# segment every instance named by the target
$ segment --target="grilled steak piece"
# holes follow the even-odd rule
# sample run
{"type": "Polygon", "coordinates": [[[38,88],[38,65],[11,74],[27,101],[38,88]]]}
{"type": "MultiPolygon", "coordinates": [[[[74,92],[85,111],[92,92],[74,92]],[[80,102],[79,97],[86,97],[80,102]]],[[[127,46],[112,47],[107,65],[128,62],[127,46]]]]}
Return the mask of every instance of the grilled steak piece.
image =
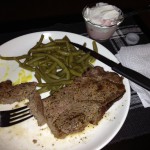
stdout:
{"type": "Polygon", "coordinates": [[[36,88],[37,83],[36,82],[32,82],[24,83],[17,85],[13,86],[11,81],[9,80],[5,81],[0,83],[0,103],[3,104],[11,104],[17,101],[21,101],[25,99],[29,99],[30,100],[32,98],[36,88]]]}
{"type": "Polygon", "coordinates": [[[40,96],[38,92],[35,92],[33,95],[32,99],[29,100],[28,106],[30,109],[31,114],[34,116],[37,121],[38,125],[41,126],[45,124],[46,122],[46,120],[44,116],[44,110],[42,101],[40,96]]]}
{"type": "Polygon", "coordinates": [[[86,72],[83,76],[78,78],[70,85],[63,88],[59,91],[55,93],[51,96],[43,100],[44,108],[44,115],[46,119],[47,123],[55,137],[59,138],[63,138],[72,133],[78,132],[84,130],[84,129],[89,123],[96,124],[97,124],[102,117],[103,115],[110,106],[124,94],[125,90],[125,88],[123,84],[123,78],[118,75],[118,74],[111,72],[106,72],[100,67],[96,67],[86,72]]]}
{"type": "Polygon", "coordinates": [[[61,89],[57,92],[50,96],[42,100],[40,96],[36,91],[36,84],[38,83],[33,82],[18,84],[20,85],[13,86],[11,81],[7,81],[0,83],[0,98],[1,96],[0,102],[3,104],[11,104],[16,101],[20,101],[24,99],[29,99],[28,107],[29,107],[31,112],[37,120],[39,126],[47,123],[55,137],[60,138],[64,138],[68,135],[77,132],[83,131],[86,126],[90,123],[96,125],[101,119],[108,108],[117,100],[122,97],[125,91],[125,88],[123,84],[123,78],[117,74],[112,72],[108,72],[104,71],[102,67],[95,67],[91,69],[84,73],[82,77],[79,77],[74,80],[73,84],[67,86],[61,89]]]}
{"type": "Polygon", "coordinates": [[[47,108],[51,108],[46,110],[45,105],[44,106],[45,117],[46,117],[48,125],[55,137],[60,138],[64,138],[68,135],[72,133],[83,131],[86,126],[90,123],[95,124],[95,126],[102,117],[105,111],[105,109],[104,107],[100,108],[99,103],[95,102],[85,101],[73,101],[75,102],[67,101],[69,102],[65,101],[61,102],[60,100],[50,104],[47,102],[45,100],[44,105],[45,103],[47,108]]]}
{"type": "Polygon", "coordinates": [[[37,119],[37,122],[39,126],[40,126],[46,123],[45,116],[44,118],[43,104],[40,96],[38,92],[36,92],[36,87],[37,83],[35,82],[22,83],[17,85],[13,86],[11,81],[9,80],[5,81],[0,83],[0,103],[3,104],[11,104],[17,101],[21,101],[25,99],[28,99],[29,101],[28,106],[30,109],[31,114],[37,119]]]}

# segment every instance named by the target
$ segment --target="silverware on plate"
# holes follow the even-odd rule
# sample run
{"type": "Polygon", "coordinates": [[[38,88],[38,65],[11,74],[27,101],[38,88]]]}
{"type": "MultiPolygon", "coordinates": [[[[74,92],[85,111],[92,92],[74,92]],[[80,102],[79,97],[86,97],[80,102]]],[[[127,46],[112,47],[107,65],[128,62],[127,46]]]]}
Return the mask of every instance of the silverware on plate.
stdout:
{"type": "Polygon", "coordinates": [[[120,63],[117,63],[111,60],[88,48],[83,46],[76,43],[71,42],[69,42],[73,45],[87,53],[91,53],[89,54],[98,60],[102,62],[110,67],[111,67],[112,70],[125,77],[133,82],[150,91],[150,79],[139,73],[131,69],[124,66],[120,63]]]}
{"type": "Polygon", "coordinates": [[[4,111],[0,111],[0,127],[7,127],[17,124],[26,120],[32,117],[33,115],[30,114],[29,109],[27,106],[23,106],[25,107],[21,107],[16,109],[4,111]]]}

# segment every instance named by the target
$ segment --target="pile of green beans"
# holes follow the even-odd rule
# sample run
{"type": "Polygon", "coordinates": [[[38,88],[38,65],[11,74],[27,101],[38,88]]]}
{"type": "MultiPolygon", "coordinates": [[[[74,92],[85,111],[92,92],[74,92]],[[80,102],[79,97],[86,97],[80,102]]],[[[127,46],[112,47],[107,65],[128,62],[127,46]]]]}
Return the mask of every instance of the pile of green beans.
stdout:
{"type": "MultiPolygon", "coordinates": [[[[30,71],[34,72],[36,74],[34,74],[38,82],[37,86],[39,87],[38,91],[39,93],[43,93],[49,91],[51,92],[51,94],[57,91],[64,86],[72,83],[75,77],[79,77],[89,68],[93,67],[92,63],[94,62],[94,58],[90,56],[90,54],[78,49],[71,44],[70,45],[69,39],[66,35],[63,39],[57,39],[53,40],[50,36],[49,38],[49,42],[45,44],[43,43],[44,35],[41,35],[40,39],[39,40],[34,47],[29,50],[27,54],[15,57],[6,57],[0,56],[0,59],[7,60],[14,60],[18,62],[20,67],[21,67],[30,71]]],[[[97,52],[98,51],[97,46],[95,41],[94,40],[92,44],[93,46],[93,50],[97,52]]],[[[84,46],[86,46],[86,43],[84,43],[84,46]]]]}

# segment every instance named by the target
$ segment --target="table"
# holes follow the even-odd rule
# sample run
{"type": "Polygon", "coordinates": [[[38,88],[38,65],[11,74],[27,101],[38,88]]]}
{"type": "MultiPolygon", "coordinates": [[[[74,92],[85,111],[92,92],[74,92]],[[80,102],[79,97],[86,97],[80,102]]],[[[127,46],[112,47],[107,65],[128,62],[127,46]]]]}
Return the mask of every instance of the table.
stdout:
{"type": "MultiPolygon", "coordinates": [[[[112,148],[108,146],[113,145],[122,141],[126,140],[130,140],[136,137],[140,137],[150,133],[150,116],[149,118],[150,112],[150,108],[144,108],[138,96],[135,91],[131,90],[131,103],[129,112],[125,122],[123,126],[119,132],[115,137],[104,149],[110,149],[112,148]]],[[[145,44],[150,42],[150,41],[149,37],[145,35],[139,26],[133,19],[134,18],[127,18],[117,30],[114,34],[110,39],[106,41],[101,43],[103,45],[108,49],[114,54],[115,54],[120,50],[121,46],[128,46],[128,45],[125,40],[125,36],[129,33],[132,32],[136,33],[140,36],[140,40],[138,44],[145,44]]],[[[83,35],[88,37],[85,26],[84,22],[80,21],[82,22],[70,23],[71,24],[58,23],[51,26],[47,25],[46,27],[40,28],[32,28],[27,30],[23,30],[18,32],[16,31],[14,32],[0,33],[0,44],[1,44],[11,39],[21,35],[33,32],[42,31],[63,31],[75,33],[83,35]]]]}

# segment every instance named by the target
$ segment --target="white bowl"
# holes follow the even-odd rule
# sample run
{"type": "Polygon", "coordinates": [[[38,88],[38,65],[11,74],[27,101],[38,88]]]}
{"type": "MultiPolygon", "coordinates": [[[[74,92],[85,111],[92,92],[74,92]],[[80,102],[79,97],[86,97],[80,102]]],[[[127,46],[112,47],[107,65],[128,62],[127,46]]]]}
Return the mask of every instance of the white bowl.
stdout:
{"type": "Polygon", "coordinates": [[[85,12],[87,9],[88,8],[93,8],[97,5],[95,4],[91,4],[89,5],[88,5],[83,9],[82,14],[85,21],[86,26],[87,30],[88,33],[90,37],[96,40],[101,41],[109,39],[113,34],[116,30],[119,25],[121,24],[124,19],[123,13],[120,9],[115,6],[112,5],[115,9],[116,10],[119,12],[119,16],[115,23],[115,24],[109,26],[96,24],[91,21],[85,14],[85,12]]]}

